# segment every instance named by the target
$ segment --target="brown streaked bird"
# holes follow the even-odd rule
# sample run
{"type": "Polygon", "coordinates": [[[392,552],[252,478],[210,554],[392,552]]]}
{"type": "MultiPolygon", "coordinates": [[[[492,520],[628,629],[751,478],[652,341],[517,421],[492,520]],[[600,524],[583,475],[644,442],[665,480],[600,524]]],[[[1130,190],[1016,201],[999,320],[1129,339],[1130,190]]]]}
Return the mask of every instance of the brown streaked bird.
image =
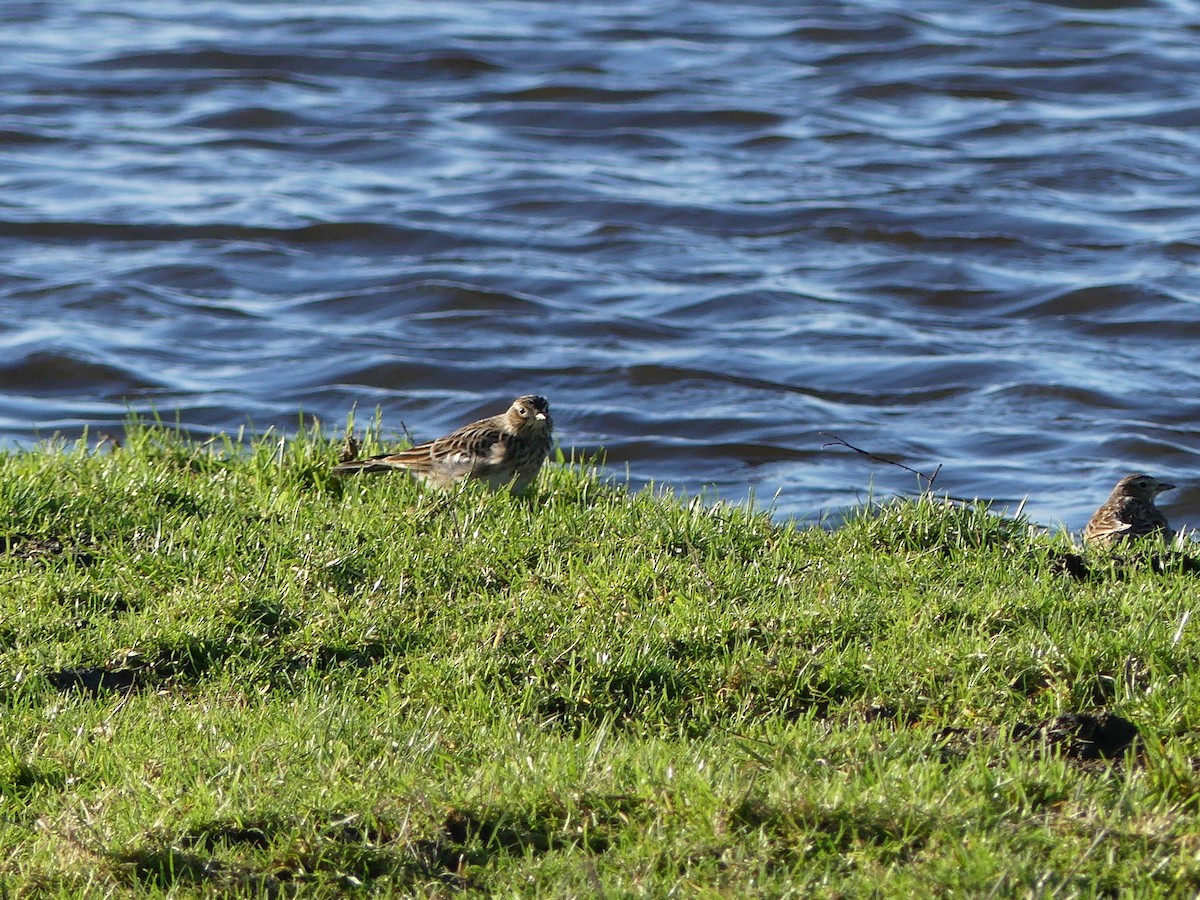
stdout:
{"type": "Polygon", "coordinates": [[[1084,542],[1105,546],[1149,535],[1159,535],[1168,542],[1174,535],[1163,512],[1155,506],[1155,499],[1159,493],[1172,489],[1174,485],[1162,482],[1144,473],[1127,475],[1119,481],[1104,504],[1093,514],[1083,531],[1084,542]]]}
{"type": "Polygon", "coordinates": [[[337,475],[405,469],[422,481],[444,488],[469,480],[483,480],[493,491],[509,485],[514,493],[522,492],[535,480],[551,448],[552,423],[547,399],[536,395],[525,395],[515,399],[506,412],[468,424],[445,436],[395,453],[341,462],[331,470],[337,475]]]}

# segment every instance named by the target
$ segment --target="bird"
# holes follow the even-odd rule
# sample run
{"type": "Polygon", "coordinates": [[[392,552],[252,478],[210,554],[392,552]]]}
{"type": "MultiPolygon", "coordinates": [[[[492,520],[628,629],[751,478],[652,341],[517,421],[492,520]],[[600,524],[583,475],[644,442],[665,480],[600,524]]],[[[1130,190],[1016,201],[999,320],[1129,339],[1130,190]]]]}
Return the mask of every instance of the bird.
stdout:
{"type": "Polygon", "coordinates": [[[445,489],[469,480],[482,480],[494,491],[510,485],[513,493],[521,493],[535,480],[551,448],[552,424],[548,401],[542,396],[529,394],[517,397],[505,412],[470,423],[440,438],[394,453],[343,461],[333,467],[332,472],[337,475],[381,472],[399,469],[407,470],[423,482],[445,489]]]}
{"type": "Polygon", "coordinates": [[[1091,517],[1083,531],[1083,538],[1086,543],[1107,546],[1149,535],[1159,535],[1168,542],[1174,535],[1163,512],[1155,506],[1155,499],[1160,492],[1173,489],[1174,485],[1160,481],[1144,473],[1127,475],[1118,482],[1107,499],[1091,517]]]}

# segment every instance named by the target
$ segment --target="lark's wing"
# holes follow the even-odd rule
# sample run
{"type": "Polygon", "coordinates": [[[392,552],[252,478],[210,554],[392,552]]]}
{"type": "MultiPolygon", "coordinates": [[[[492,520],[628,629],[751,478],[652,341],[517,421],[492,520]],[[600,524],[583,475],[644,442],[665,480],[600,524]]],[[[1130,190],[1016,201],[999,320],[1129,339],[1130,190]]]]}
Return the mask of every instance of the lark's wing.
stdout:
{"type": "Polygon", "coordinates": [[[1131,527],[1129,523],[1118,519],[1116,508],[1112,505],[1107,504],[1094,514],[1086,525],[1083,536],[1085,541],[1094,541],[1109,542],[1124,537],[1131,527]]]}
{"type": "Polygon", "coordinates": [[[1085,540],[1113,541],[1139,537],[1162,531],[1168,539],[1172,536],[1165,515],[1155,506],[1137,498],[1122,497],[1107,503],[1094,515],[1085,528],[1085,540]]]}
{"type": "Polygon", "coordinates": [[[505,433],[493,417],[472,423],[432,443],[428,452],[431,466],[445,480],[458,480],[464,478],[488,478],[502,470],[506,465],[507,442],[505,433]]]}

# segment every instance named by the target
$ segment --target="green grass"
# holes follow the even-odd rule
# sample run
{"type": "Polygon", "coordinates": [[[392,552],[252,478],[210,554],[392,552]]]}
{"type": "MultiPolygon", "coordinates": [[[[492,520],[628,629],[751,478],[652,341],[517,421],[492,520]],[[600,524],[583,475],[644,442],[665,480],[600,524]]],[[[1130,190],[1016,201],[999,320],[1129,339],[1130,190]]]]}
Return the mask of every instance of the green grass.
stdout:
{"type": "Polygon", "coordinates": [[[624,491],[580,465],[552,465],[529,496],[428,493],[403,476],[336,480],[327,475],[339,448],[314,430],[290,439],[195,441],[162,426],[132,427],[121,448],[56,447],[0,455],[0,895],[17,897],[138,896],[533,896],[1194,895],[1200,888],[1200,670],[1195,623],[1179,625],[1196,604],[1200,576],[1147,562],[1091,560],[1092,577],[1077,580],[1058,572],[1068,541],[1016,520],[928,498],[869,507],[833,531],[776,524],[763,512],[624,491]],[[1142,740],[1108,759],[1081,760],[1038,723],[1065,713],[1111,711],[1135,723],[1142,740]]]}

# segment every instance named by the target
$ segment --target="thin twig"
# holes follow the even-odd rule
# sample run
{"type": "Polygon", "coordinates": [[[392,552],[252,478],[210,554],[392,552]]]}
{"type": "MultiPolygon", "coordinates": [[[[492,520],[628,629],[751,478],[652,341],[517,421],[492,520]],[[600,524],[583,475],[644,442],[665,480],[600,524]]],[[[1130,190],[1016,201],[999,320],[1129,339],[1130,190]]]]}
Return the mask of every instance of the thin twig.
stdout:
{"type": "Polygon", "coordinates": [[[412,446],[416,446],[418,442],[416,440],[414,436],[404,421],[400,419],[400,427],[403,433],[412,446]]]}
{"type": "Polygon", "coordinates": [[[936,478],[943,465],[939,463],[932,475],[927,475],[896,461],[884,458],[851,444],[847,441],[836,435],[826,432],[817,432],[823,436],[833,439],[822,445],[822,449],[840,445],[869,458],[876,461],[896,466],[926,481],[926,490],[931,491],[936,478]]]}

